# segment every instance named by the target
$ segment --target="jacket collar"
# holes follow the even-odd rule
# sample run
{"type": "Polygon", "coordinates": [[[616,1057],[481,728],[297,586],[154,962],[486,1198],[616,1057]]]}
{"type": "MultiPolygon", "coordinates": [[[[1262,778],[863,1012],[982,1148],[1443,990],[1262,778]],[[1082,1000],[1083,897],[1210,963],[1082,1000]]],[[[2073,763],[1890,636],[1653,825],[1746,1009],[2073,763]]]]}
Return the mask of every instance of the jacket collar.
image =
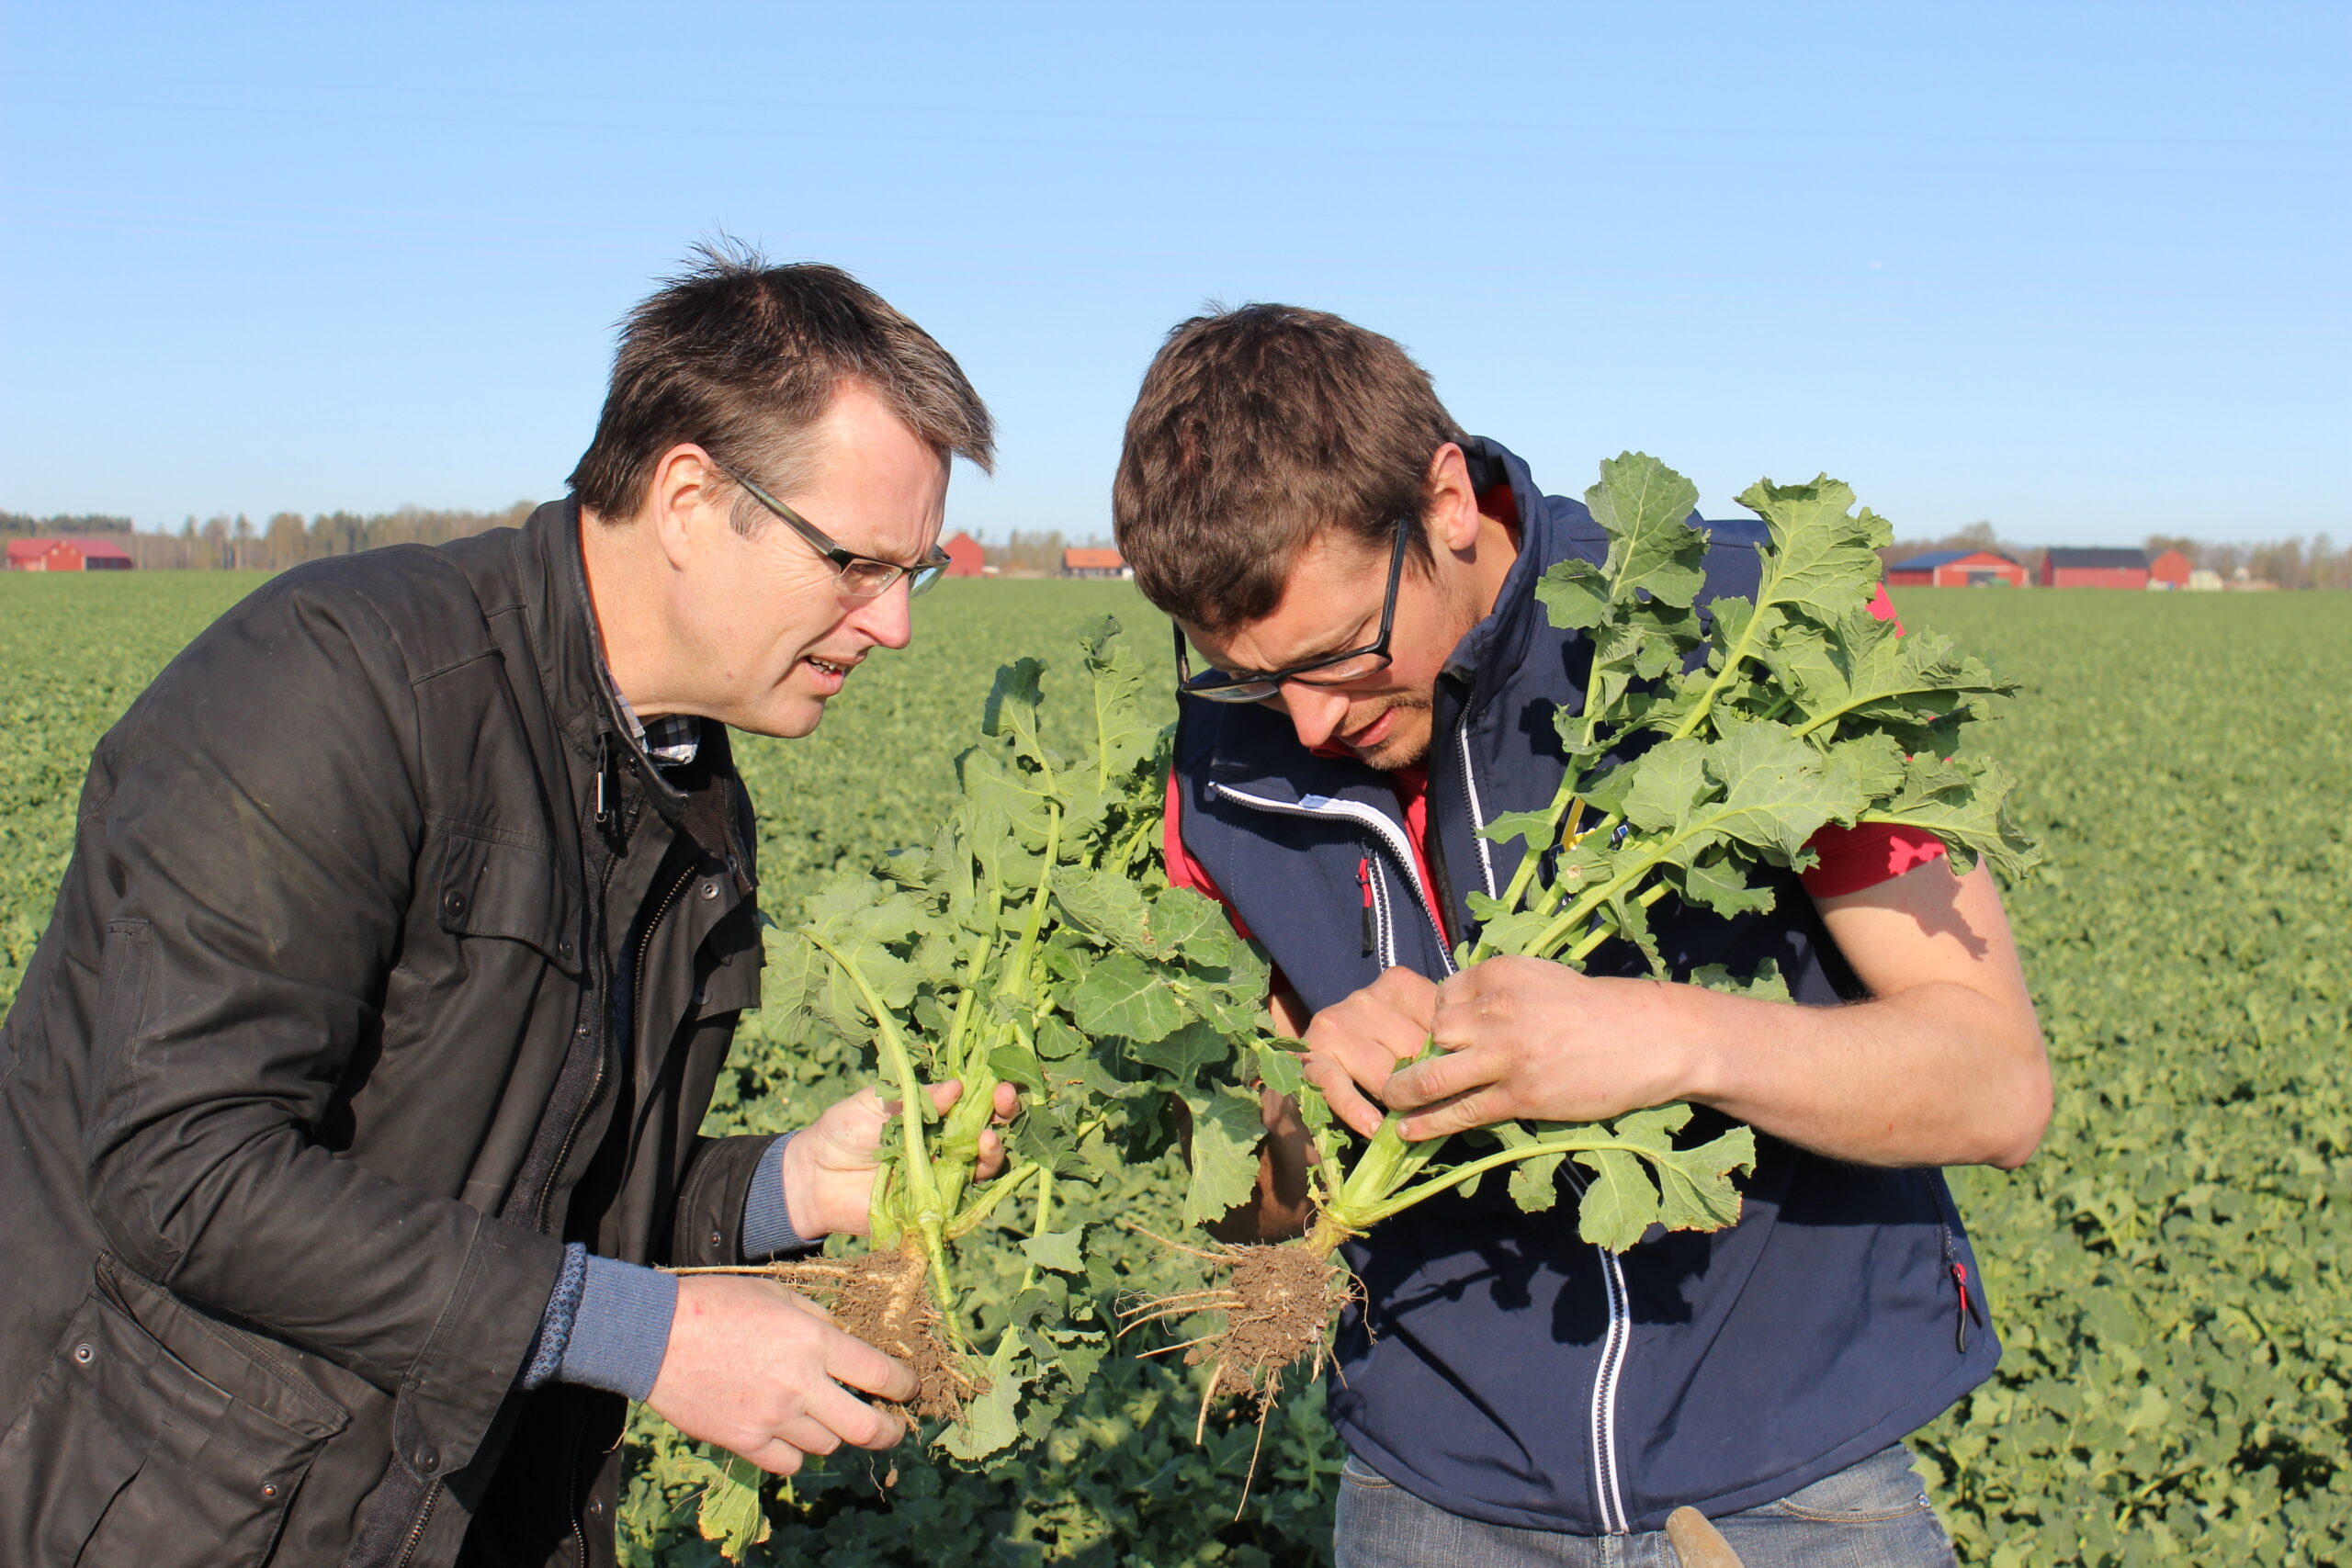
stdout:
{"type": "MultiPolygon", "coordinates": [[[[652,763],[617,707],[606,679],[580,538],[582,521],[577,500],[568,498],[537,507],[516,535],[514,546],[521,604],[529,625],[542,687],[567,748],[588,778],[605,765],[629,768],[651,806],[673,825],[684,822],[688,797],[652,763]]],[[[729,764],[725,743],[712,744],[712,734],[724,727],[705,725],[707,763],[723,772],[729,764]]]]}

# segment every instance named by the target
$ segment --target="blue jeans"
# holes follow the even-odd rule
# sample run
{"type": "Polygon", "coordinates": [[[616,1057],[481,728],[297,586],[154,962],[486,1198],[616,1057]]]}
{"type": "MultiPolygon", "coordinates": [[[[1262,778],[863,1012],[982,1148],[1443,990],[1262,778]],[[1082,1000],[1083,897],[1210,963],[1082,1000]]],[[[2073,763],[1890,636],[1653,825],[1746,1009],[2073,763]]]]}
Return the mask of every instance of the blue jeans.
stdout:
{"type": "MultiPolygon", "coordinates": [[[[1780,1500],[1712,1520],[1747,1568],[1953,1568],[1956,1557],[1904,1446],[1899,1443],[1780,1500]]],[[[1351,1454],[1342,1473],[1335,1529],[1337,1568],[1679,1568],[1664,1532],[1612,1536],[1578,1536],[1484,1523],[1442,1510],[1382,1478],[1351,1454]]]]}

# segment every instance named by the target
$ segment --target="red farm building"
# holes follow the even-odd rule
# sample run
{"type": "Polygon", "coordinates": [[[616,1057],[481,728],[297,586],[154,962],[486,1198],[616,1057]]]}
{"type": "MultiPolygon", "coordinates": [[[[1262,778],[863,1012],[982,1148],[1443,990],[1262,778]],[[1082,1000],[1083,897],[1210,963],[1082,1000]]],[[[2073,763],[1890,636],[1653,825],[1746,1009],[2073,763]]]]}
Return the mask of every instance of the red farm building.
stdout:
{"type": "Polygon", "coordinates": [[[1127,578],[1133,575],[1119,551],[1114,548],[1071,547],[1064,549],[1060,575],[1067,577],[1097,578],[1127,578]]]}
{"type": "Polygon", "coordinates": [[[2046,551],[2039,580],[2041,586],[2123,589],[2145,589],[2150,578],[2150,567],[2144,549],[2120,547],[2052,547],[2046,551]]]}
{"type": "Polygon", "coordinates": [[[2029,580],[2025,567],[2007,556],[1989,550],[1948,549],[1923,554],[1894,564],[1887,570],[1886,582],[1893,587],[1939,587],[1984,585],[1996,583],[2023,588],[2029,580]]]}
{"type": "Polygon", "coordinates": [[[9,540],[6,549],[6,570],[20,571],[83,571],[130,570],[134,564],[129,553],[118,545],[100,540],[72,538],[35,538],[9,540]]]}
{"type": "Polygon", "coordinates": [[[943,543],[942,549],[950,560],[944,575],[949,577],[978,577],[984,574],[984,547],[967,533],[960,531],[943,543]]]}
{"type": "Polygon", "coordinates": [[[2149,586],[2160,586],[2171,590],[2184,590],[2188,586],[2192,570],[2191,564],[2182,551],[2168,549],[2156,556],[2148,565],[2149,586]]]}

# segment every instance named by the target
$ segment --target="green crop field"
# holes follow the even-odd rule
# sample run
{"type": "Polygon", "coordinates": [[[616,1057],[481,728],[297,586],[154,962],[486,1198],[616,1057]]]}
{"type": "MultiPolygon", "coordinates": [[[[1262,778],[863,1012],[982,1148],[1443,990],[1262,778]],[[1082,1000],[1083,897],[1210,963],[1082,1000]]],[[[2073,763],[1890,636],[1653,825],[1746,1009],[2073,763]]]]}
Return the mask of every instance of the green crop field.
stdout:
{"type": "MultiPolygon", "coordinates": [[[[1907,622],[1953,634],[2027,687],[1987,741],[2019,777],[2019,813],[2051,861],[2010,902],[2058,1073],[2058,1110],[2042,1154],[2018,1174],[1956,1173],[2007,1348],[1998,1377],[1919,1438],[1926,1469],[1968,1562],[2012,1564],[2352,1564],[2352,1101],[2345,1056],[2352,1042],[2352,597],[1911,590],[1896,596],[1907,622]]],[[[1193,1448],[1186,1370],[1115,1358],[1028,1458],[985,1476],[911,1454],[821,1464],[776,1503],[769,1561],[863,1564],[1289,1565],[1323,1561],[1338,1456],[1311,1398],[1291,1400],[1273,1419],[1248,1505],[1234,1517],[1254,1431],[1212,1421],[1205,1448],[1193,1448]]],[[[928,836],[953,795],[953,768],[998,663],[1029,651],[1066,666],[1076,626],[1108,609],[1160,660],[1163,626],[1124,584],[949,582],[920,605],[915,647],[869,662],[808,741],[745,740],[740,754],[762,814],[763,903],[785,918],[822,873],[928,836]]],[[[210,572],[0,581],[0,998],[13,994],[63,865],[82,771],[96,738],[170,654],[259,579],[210,572]]],[[[713,1117],[718,1126],[786,1126],[853,1081],[856,1067],[773,1038],[753,1020],[713,1117]]],[[[633,1562],[702,1564],[713,1556],[693,1529],[693,1487],[675,1445],[645,1435],[623,1531],[633,1562]]],[[[1170,1168],[1140,1168],[1109,1198],[1131,1213],[1164,1213],[1170,1168]]]]}

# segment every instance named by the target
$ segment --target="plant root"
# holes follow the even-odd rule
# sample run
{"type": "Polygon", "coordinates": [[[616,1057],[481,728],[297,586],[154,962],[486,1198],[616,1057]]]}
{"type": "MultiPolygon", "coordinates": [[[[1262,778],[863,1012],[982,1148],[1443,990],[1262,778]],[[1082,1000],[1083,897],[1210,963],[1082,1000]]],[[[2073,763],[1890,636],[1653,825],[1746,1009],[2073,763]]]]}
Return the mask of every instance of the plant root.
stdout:
{"type": "Polygon", "coordinates": [[[1307,1382],[1321,1373],[1331,1325],[1342,1309],[1361,1298],[1361,1287],[1344,1268],[1302,1245],[1219,1245],[1215,1252],[1167,1243],[1170,1249],[1204,1258],[1222,1279],[1214,1286],[1140,1302],[1120,1313],[1126,1331],[1150,1322],[1205,1312],[1223,1314],[1222,1328],[1162,1350],[1185,1349],[1184,1364],[1213,1369],[1203,1400],[1202,1426],[1209,1406],[1220,1398],[1248,1398],[1261,1424],[1279,1398],[1284,1372],[1302,1360],[1308,1361],[1307,1382]]]}
{"type": "Polygon", "coordinates": [[[813,1258],[764,1265],[675,1270],[680,1273],[718,1272],[753,1275],[775,1280],[816,1300],[843,1331],[907,1364],[917,1375],[920,1386],[912,1402],[896,1408],[913,1432],[922,1421],[962,1420],[968,1403],[985,1389],[967,1369],[967,1359],[950,1340],[931,1289],[929,1263],[919,1247],[870,1252],[845,1258],[813,1258]]]}

